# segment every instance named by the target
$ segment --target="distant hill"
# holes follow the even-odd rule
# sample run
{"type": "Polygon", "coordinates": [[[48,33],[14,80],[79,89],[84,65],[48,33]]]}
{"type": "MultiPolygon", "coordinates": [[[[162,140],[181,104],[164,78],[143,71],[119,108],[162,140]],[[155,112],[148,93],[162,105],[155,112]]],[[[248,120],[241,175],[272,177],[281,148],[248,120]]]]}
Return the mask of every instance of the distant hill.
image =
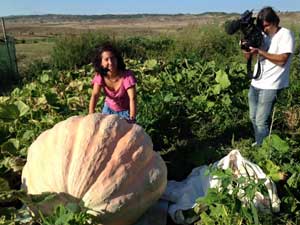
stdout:
{"type": "MultiPolygon", "coordinates": [[[[238,18],[240,14],[236,13],[214,12],[206,12],[199,14],[115,14],[93,15],[75,15],[55,14],[33,15],[29,15],[7,16],[3,18],[8,22],[19,23],[46,23],[69,22],[81,22],[90,21],[113,20],[135,20],[135,19],[139,20],[143,19],[144,20],[150,19],[159,20],[163,18],[165,20],[175,20],[184,18],[188,19],[195,18],[201,19],[202,18],[211,18],[215,17],[216,19],[220,18],[224,19],[225,18],[238,18]]],[[[300,12],[289,12],[279,11],[278,13],[282,19],[286,18],[292,21],[300,20],[300,12]]]]}
{"type": "MultiPolygon", "coordinates": [[[[236,13],[210,12],[199,14],[138,14],[116,15],[109,14],[103,15],[65,15],[57,14],[35,15],[30,15],[10,16],[4,17],[6,26],[6,30],[8,34],[21,40],[30,38],[31,39],[59,36],[65,34],[78,34],[84,32],[99,31],[114,35],[125,34],[138,34],[171,32],[175,32],[190,26],[220,26],[226,21],[239,18],[240,14],[236,13]]],[[[300,12],[279,12],[282,26],[291,27],[297,30],[300,26],[300,12]]]]}
{"type": "Polygon", "coordinates": [[[38,21],[57,22],[66,21],[64,22],[71,21],[89,21],[93,20],[122,19],[137,19],[154,18],[154,17],[158,18],[162,17],[167,18],[165,17],[172,19],[170,18],[182,17],[184,16],[189,17],[218,16],[238,16],[238,14],[219,12],[206,12],[208,13],[194,14],[122,14],[116,15],[112,14],[98,15],[71,15],[55,14],[33,15],[28,15],[8,16],[4,17],[5,20],[11,22],[17,22],[38,21]]]}

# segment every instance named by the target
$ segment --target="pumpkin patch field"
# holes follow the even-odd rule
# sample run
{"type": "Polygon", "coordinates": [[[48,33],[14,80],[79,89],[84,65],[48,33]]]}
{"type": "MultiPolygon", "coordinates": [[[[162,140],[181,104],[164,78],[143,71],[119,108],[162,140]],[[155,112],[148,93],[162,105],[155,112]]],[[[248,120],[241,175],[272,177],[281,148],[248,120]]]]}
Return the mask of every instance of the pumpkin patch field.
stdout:
{"type": "MultiPolygon", "coordinates": [[[[247,95],[250,81],[247,77],[246,64],[242,57],[236,37],[228,37],[223,31],[196,29],[198,41],[180,37],[135,37],[113,40],[121,49],[124,55],[126,66],[133,71],[137,79],[137,93],[138,105],[137,126],[141,127],[153,144],[153,155],[162,159],[166,166],[167,174],[160,173],[169,180],[183,180],[196,167],[213,163],[229,153],[233,149],[239,149],[243,156],[259,166],[275,183],[281,203],[279,212],[259,212],[252,204],[244,205],[227,192],[212,190],[207,198],[197,201],[205,204],[205,208],[196,207],[186,213],[198,217],[192,224],[221,224],[228,225],[233,224],[296,225],[300,224],[300,63],[299,33],[296,33],[297,44],[290,75],[291,80],[289,88],[283,91],[279,97],[272,119],[272,130],[261,147],[252,147],[253,137],[248,111],[247,95]]],[[[99,224],[94,216],[80,201],[76,204],[67,198],[64,204],[57,204],[49,214],[39,209],[42,205],[52,204],[57,198],[57,193],[47,191],[30,196],[21,184],[22,169],[26,168],[27,177],[30,170],[25,165],[29,156],[29,147],[43,132],[70,118],[85,117],[88,113],[88,104],[92,89],[90,84],[95,71],[89,61],[79,61],[84,58],[88,59],[87,54],[72,60],[70,56],[79,56],[85,52],[78,53],[76,50],[91,47],[98,41],[107,41],[102,36],[98,39],[91,35],[88,42],[79,38],[57,40],[54,44],[54,49],[49,62],[34,61],[24,73],[19,82],[0,95],[0,224],[99,224]]],[[[228,171],[215,172],[222,180],[223,189],[230,184],[240,184],[228,171]]],[[[63,144],[49,141],[49,157],[42,160],[51,162],[55,171],[55,157],[50,154],[53,147],[53,155],[59,146],[61,149],[63,144]]],[[[255,190],[260,187],[260,183],[251,182],[245,194],[250,198],[255,190]]],[[[140,181],[137,175],[126,188],[130,189],[137,183],[144,187],[146,181],[140,181]]],[[[89,165],[82,166],[79,159],[77,165],[73,165],[75,170],[84,170],[88,175],[89,165]]],[[[59,132],[73,132],[72,126],[62,123],[59,132]]],[[[105,98],[101,96],[96,109],[100,113],[105,98]]],[[[67,141],[76,147],[79,137],[67,141]]],[[[36,177],[35,187],[42,184],[42,178],[36,177]]],[[[87,126],[81,125],[78,132],[83,135],[87,126]]],[[[129,202],[127,216],[135,203],[129,202]]],[[[138,202],[148,208],[148,202],[138,202]]],[[[168,217],[168,225],[175,224],[168,217]]],[[[31,165],[33,171],[38,168],[31,165]]],[[[164,186],[163,182],[157,189],[164,186]]],[[[66,154],[65,160],[70,160],[66,154]]]]}

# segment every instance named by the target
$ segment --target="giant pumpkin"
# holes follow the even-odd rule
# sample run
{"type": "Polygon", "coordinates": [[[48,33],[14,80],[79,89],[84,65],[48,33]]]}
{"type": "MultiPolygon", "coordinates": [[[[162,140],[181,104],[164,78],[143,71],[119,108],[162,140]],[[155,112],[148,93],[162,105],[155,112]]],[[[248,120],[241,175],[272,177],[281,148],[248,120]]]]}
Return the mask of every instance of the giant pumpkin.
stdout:
{"type": "Polygon", "coordinates": [[[57,124],[51,129],[45,131],[33,142],[28,151],[27,162],[23,169],[22,176],[22,185],[28,194],[35,195],[49,192],[66,194],[83,201],[85,206],[91,210],[104,225],[122,225],[131,224],[135,221],[153,204],[157,201],[164,191],[167,181],[167,170],[164,162],[158,153],[154,152],[151,139],[139,125],[131,124],[115,115],[102,115],[97,113],[84,116],[74,116],[57,124]]]}

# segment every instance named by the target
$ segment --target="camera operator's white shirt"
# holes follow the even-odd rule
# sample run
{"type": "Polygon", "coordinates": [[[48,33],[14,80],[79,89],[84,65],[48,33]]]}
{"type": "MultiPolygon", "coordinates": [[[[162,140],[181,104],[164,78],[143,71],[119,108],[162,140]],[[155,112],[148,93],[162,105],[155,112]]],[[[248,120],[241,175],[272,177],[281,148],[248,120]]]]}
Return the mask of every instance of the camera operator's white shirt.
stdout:
{"type": "MultiPolygon", "coordinates": [[[[251,85],[257,88],[262,89],[281,89],[289,86],[289,77],[290,67],[292,56],[294,52],[295,46],[295,40],[294,35],[291,31],[287,29],[282,27],[272,38],[267,36],[264,38],[264,42],[267,46],[266,47],[268,53],[275,54],[291,53],[286,63],[282,66],[277,65],[266,59],[261,59],[260,64],[261,62],[261,76],[257,79],[252,79],[251,85]]],[[[254,69],[254,74],[256,74],[257,66],[257,62],[254,69]]]]}

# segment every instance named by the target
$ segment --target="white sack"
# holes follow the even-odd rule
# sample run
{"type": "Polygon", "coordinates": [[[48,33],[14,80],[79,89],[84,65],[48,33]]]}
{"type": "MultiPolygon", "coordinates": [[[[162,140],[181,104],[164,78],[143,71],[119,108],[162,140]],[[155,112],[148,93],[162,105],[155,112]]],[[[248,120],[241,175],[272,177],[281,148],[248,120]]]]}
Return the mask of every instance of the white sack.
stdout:
{"type": "MultiPolygon", "coordinates": [[[[195,206],[195,202],[197,198],[205,196],[208,189],[220,186],[220,180],[210,176],[205,175],[208,166],[204,165],[193,169],[190,175],[184,180],[180,182],[174,181],[168,181],[166,190],[162,198],[170,202],[168,213],[176,224],[190,224],[198,218],[184,218],[183,211],[191,209],[195,206]]],[[[252,177],[259,179],[266,179],[265,183],[269,196],[265,198],[261,193],[257,193],[254,202],[255,206],[260,210],[270,210],[270,204],[271,202],[272,211],[277,212],[280,210],[280,203],[274,183],[265,175],[259,166],[243,158],[238,150],[232,150],[228,155],[213,164],[213,165],[223,169],[231,168],[236,176],[248,176],[247,173],[252,177]]]]}

